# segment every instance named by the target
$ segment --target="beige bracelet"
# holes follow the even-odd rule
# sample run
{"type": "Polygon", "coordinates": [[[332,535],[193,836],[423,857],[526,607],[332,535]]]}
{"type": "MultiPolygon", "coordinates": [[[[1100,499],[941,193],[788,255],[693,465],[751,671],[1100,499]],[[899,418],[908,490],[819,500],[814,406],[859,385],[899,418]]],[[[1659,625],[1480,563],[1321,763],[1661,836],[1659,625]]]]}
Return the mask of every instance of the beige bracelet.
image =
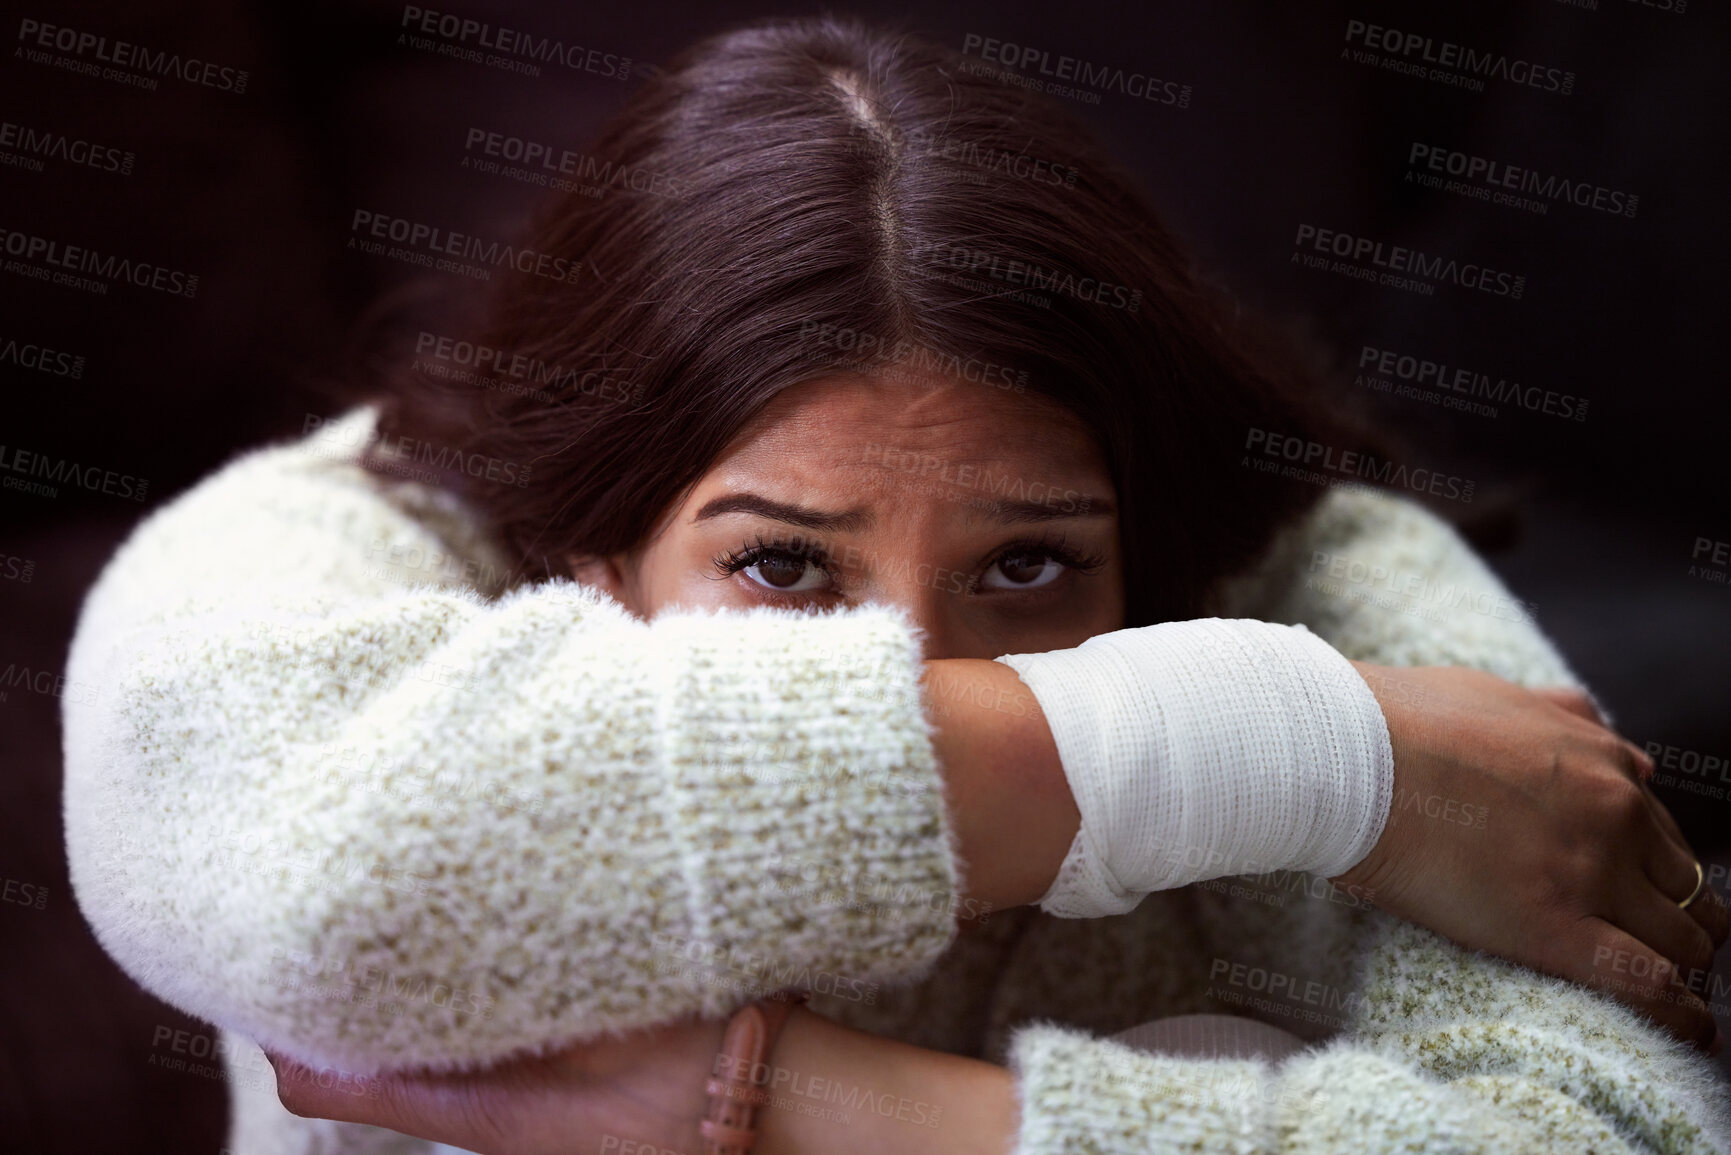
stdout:
{"type": "Polygon", "coordinates": [[[715,1066],[726,1073],[722,1075],[711,1074],[705,1083],[709,1099],[709,1116],[700,1123],[705,1155],[748,1155],[757,1137],[756,1109],[768,1100],[768,1093],[760,1088],[769,1081],[770,1069],[768,1062],[778,1037],[794,1007],[809,1000],[806,992],[779,992],[741,1007],[729,1021],[715,1066]]]}

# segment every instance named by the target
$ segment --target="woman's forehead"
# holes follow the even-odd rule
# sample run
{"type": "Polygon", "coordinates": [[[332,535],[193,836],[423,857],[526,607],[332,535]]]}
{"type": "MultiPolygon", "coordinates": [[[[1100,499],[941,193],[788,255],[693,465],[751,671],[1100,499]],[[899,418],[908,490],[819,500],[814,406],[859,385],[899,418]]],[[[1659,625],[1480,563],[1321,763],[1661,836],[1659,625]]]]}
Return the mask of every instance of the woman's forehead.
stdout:
{"type": "Polygon", "coordinates": [[[1089,429],[1054,402],[1004,404],[973,383],[881,387],[881,383],[836,380],[799,385],[800,394],[781,397],[702,478],[691,496],[699,505],[726,494],[753,493],[784,502],[833,509],[874,507],[887,512],[943,505],[957,516],[1006,516],[1004,510],[1017,506],[1030,521],[1056,500],[1067,510],[1110,511],[1114,487],[1089,429]]]}
{"type": "Polygon", "coordinates": [[[838,466],[869,464],[881,460],[884,445],[904,453],[941,454],[980,462],[1068,458],[1074,466],[1085,469],[1102,464],[1092,431],[1077,417],[1055,401],[1036,394],[1015,395],[980,383],[938,376],[900,374],[872,377],[849,374],[806,381],[782,391],[744,428],[720,460],[748,464],[765,455],[818,457],[838,466]]]}

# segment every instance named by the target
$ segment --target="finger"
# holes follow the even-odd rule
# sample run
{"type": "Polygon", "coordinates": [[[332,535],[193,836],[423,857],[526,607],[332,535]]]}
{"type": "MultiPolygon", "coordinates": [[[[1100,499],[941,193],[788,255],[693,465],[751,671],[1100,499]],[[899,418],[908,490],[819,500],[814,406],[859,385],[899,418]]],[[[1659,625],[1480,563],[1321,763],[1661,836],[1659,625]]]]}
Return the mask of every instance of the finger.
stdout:
{"type": "Polygon", "coordinates": [[[302,1116],[379,1124],[383,1122],[380,1103],[383,1095],[383,1081],[376,1077],[358,1076],[332,1068],[316,1068],[292,1059],[266,1051],[266,1057],[275,1072],[278,1096],[286,1110],[302,1116]]]}
{"type": "Polygon", "coordinates": [[[1683,986],[1674,966],[1625,932],[1603,921],[1588,919],[1587,924],[1595,924],[1587,951],[1578,953],[1576,965],[1566,968],[1575,972],[1563,976],[1605,993],[1648,1017],[1682,1041],[1706,1049],[1717,1039],[1717,1028],[1704,1001],[1683,986]]]}
{"type": "MultiPolygon", "coordinates": [[[[1687,909],[1689,914],[1702,926],[1716,948],[1723,945],[1731,928],[1731,917],[1703,873],[1700,893],[1687,909]]],[[[1649,790],[1647,794],[1654,818],[1672,842],[1690,856],[1689,872],[1686,876],[1690,889],[1695,885],[1694,869],[1697,861],[1668,808],[1649,790]]],[[[1679,903],[1687,897],[1686,892],[1678,897],[1679,903]]],[[[1676,876],[1685,877],[1683,871],[1677,871],[1676,876]]]]}
{"type": "Polygon", "coordinates": [[[476,1078],[407,1075],[355,1076],[329,1068],[315,1069],[286,1058],[267,1054],[277,1075],[278,1095],[285,1109],[296,1115],[379,1126],[427,1140],[478,1150],[483,1139],[475,1125],[477,1097],[469,1084],[476,1078]]]}
{"type": "Polygon", "coordinates": [[[1656,820],[1674,842],[1688,850],[1688,843],[1670,810],[1649,787],[1647,793],[1656,820]]]}
{"type": "Polygon", "coordinates": [[[1604,725],[1604,720],[1590,697],[1581,690],[1568,687],[1541,687],[1531,690],[1534,694],[1567,711],[1599,725],[1604,725]]]}
{"type": "Polygon", "coordinates": [[[1701,894],[1686,910],[1706,932],[1716,951],[1723,946],[1731,932],[1731,915],[1722,899],[1710,887],[1704,886],[1701,894]]]}
{"type": "MultiPolygon", "coordinates": [[[[1673,896],[1677,887],[1645,873],[1631,872],[1622,879],[1615,899],[1614,916],[1607,919],[1651,950],[1671,963],[1679,972],[1679,981],[1690,989],[1700,989],[1712,964],[1715,947],[1709,934],[1690,912],[1681,908],[1673,896]]],[[[1689,884],[1693,884],[1693,869],[1689,867],[1689,884]]]]}
{"type": "Polygon", "coordinates": [[[1656,767],[1650,755],[1638,745],[1619,736],[1620,740],[1628,750],[1637,768],[1639,781],[1644,785],[1650,782],[1656,772],[1656,767]]]}

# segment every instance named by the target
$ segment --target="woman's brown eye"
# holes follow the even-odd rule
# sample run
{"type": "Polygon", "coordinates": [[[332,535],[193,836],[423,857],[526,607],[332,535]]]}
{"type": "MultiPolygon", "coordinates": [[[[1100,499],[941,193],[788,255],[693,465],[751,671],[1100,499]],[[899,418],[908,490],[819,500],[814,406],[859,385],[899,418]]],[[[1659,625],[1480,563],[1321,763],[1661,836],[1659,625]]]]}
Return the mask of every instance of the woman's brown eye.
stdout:
{"type": "Polygon", "coordinates": [[[1027,589],[1044,587],[1057,579],[1066,568],[1063,563],[1045,555],[1035,554],[1007,555],[994,564],[987,572],[984,585],[990,588],[1008,588],[1027,589]]]}
{"type": "Polygon", "coordinates": [[[741,571],[749,578],[763,587],[781,592],[802,592],[822,586],[825,574],[806,557],[791,554],[765,553],[758,560],[741,571]],[[808,572],[813,580],[805,582],[808,572]]]}

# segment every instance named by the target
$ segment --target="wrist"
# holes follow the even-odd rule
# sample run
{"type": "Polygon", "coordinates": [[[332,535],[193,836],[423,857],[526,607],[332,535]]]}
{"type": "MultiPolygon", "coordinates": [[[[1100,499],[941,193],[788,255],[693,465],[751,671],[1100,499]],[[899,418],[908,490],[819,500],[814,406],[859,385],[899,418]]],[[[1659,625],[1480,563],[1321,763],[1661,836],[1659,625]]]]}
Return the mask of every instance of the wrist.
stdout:
{"type": "Polygon", "coordinates": [[[1064,918],[1126,913],[1148,893],[1226,875],[1285,869],[1328,875],[1362,859],[1384,827],[1390,799],[1391,760],[1385,720],[1365,680],[1334,647],[1304,628],[1244,619],[1201,619],[1114,631],[1067,650],[1005,656],[1042,705],[1081,817],[1081,831],[1041,909],[1064,918]]]}
{"type": "Polygon", "coordinates": [[[1049,888],[1080,826],[1080,815],[1066,779],[1053,736],[1037,700],[1014,669],[1000,663],[979,659],[928,660],[923,681],[929,712],[938,726],[934,742],[944,778],[950,820],[965,867],[966,901],[958,907],[964,918],[980,917],[994,910],[1037,902],[1049,888]]]}
{"type": "Polygon", "coordinates": [[[1012,1150],[1019,1122],[1013,1077],[1005,1067],[924,1049],[848,1028],[800,1006],[789,1017],[771,1060],[772,1071],[753,1155],[831,1155],[891,1151],[915,1155],[925,1152],[1002,1155],[1012,1150]]]}
{"type": "Polygon", "coordinates": [[[1387,889],[1394,856],[1393,852],[1407,836],[1400,809],[1393,804],[1404,761],[1399,753],[1402,739],[1401,707],[1410,704],[1416,689],[1402,677],[1403,669],[1350,659],[1350,664],[1371,692],[1384,718],[1391,755],[1390,807],[1377,839],[1359,860],[1330,878],[1336,885],[1369,893],[1387,889]]]}

